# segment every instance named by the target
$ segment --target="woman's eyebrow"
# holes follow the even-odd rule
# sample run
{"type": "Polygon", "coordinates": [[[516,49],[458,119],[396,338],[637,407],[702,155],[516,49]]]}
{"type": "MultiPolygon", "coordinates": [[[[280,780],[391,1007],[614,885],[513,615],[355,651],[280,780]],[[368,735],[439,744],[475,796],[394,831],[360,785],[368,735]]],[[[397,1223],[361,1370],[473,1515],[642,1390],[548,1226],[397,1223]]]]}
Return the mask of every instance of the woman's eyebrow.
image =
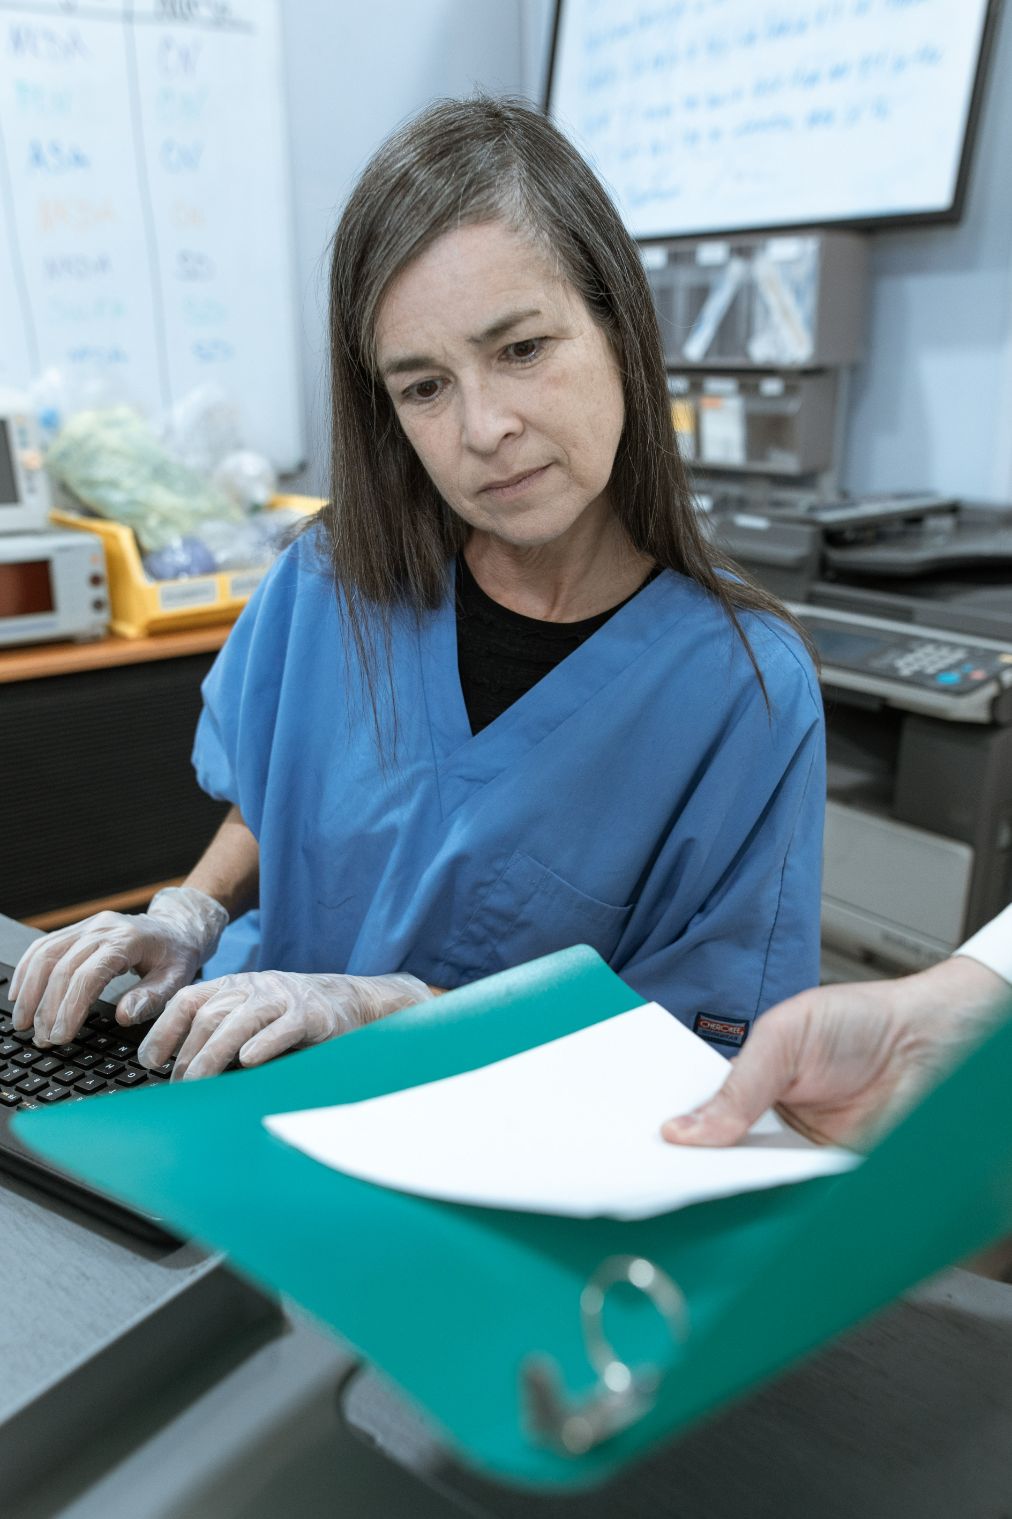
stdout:
{"type": "MultiPolygon", "coordinates": [[[[540,308],[517,309],[506,313],[476,335],[469,337],[468,341],[472,346],[480,347],[499,340],[520,323],[543,314],[540,308]]],[[[429,356],[420,354],[411,354],[395,357],[381,367],[384,377],[438,366],[439,361],[429,356]]]]}
{"type": "Polygon", "coordinates": [[[470,343],[475,346],[482,346],[500,339],[515,326],[529,319],[543,315],[540,307],[511,311],[493,323],[479,334],[469,339],[470,343]]]}

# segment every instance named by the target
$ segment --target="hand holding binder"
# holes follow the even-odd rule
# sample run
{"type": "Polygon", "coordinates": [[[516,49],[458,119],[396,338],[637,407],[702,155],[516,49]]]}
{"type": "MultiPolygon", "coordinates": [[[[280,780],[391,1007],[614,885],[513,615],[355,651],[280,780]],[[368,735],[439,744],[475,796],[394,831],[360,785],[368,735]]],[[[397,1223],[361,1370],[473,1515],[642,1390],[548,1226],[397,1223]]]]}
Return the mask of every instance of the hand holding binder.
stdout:
{"type": "Polygon", "coordinates": [[[718,1200],[646,1219],[563,1218],[435,1201],[392,1191],[323,1167],[268,1134],[262,1120],[271,1113],[363,1100],[484,1066],[635,1008],[641,1000],[589,950],[574,948],[425,1003],[335,1041],[256,1070],[30,1114],[15,1121],[22,1138],[55,1161],[229,1253],[235,1267],[284,1292],[357,1348],[424,1407],[467,1461],[508,1480],[544,1487],[571,1487],[601,1479],[881,1306],[910,1285],[1012,1229],[1012,1127],[1007,1120],[1007,1094],[1012,1072],[1012,1022],[999,1029],[940,1085],[859,1167],[847,1174],[718,1200]],[[598,1365],[584,1342],[581,1295],[608,1261],[611,1278],[598,1278],[600,1324],[610,1349],[598,1365]],[[613,1379],[625,1369],[638,1394],[630,1421],[608,1423],[603,1372],[614,1362],[613,1379]],[[573,1409],[600,1414],[587,1450],[575,1453],[550,1415],[553,1405],[563,1424],[573,1409]],[[651,1263],[655,1293],[615,1277],[622,1259],[651,1263]],[[666,1314],[666,1278],[684,1310],[666,1314]]]}
{"type": "Polygon", "coordinates": [[[672,1143],[709,1146],[737,1143],[761,1113],[781,1103],[789,1120],[801,1131],[825,1143],[867,1144],[872,1136],[889,1128],[940,1074],[955,1065],[961,1053],[1009,1010],[1012,994],[1008,981],[972,958],[956,956],[918,974],[894,980],[818,987],[797,995],[764,1014],[719,1092],[694,1112],[670,1119],[663,1130],[672,1143]]]}

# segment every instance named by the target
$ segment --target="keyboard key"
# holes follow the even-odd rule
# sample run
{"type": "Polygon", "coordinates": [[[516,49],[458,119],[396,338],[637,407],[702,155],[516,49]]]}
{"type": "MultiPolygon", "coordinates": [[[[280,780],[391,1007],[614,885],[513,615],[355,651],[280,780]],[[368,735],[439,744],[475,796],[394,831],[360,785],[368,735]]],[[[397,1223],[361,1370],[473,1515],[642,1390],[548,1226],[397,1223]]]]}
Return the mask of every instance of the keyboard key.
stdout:
{"type": "Polygon", "coordinates": [[[86,1050],[80,1050],[72,1057],[74,1065],[81,1069],[87,1069],[97,1064],[101,1058],[101,1054],[86,1050]]]}
{"type": "Polygon", "coordinates": [[[103,1033],[90,1033],[85,1041],[89,1050],[101,1052],[110,1049],[114,1042],[113,1036],[103,1033]]]}
{"type": "Polygon", "coordinates": [[[174,1059],[170,1059],[162,1064],[154,1067],[146,1067],[147,1074],[152,1077],[166,1079],[171,1076],[174,1063],[174,1059]]]}
{"type": "Polygon", "coordinates": [[[0,1070],[0,1086],[10,1086],[20,1080],[24,1074],[24,1068],[13,1064],[9,1064],[0,1070]]]}
{"type": "Polygon", "coordinates": [[[30,1047],[18,1049],[11,1057],[13,1062],[27,1069],[43,1057],[41,1051],[30,1047]]]}
{"type": "Polygon", "coordinates": [[[88,1020],[88,1028],[101,1031],[115,1030],[117,1026],[114,1017],[110,1012],[99,1011],[92,1014],[88,1020]]]}
{"type": "Polygon", "coordinates": [[[106,1089],[107,1082],[93,1073],[89,1073],[80,1077],[73,1087],[73,1093],[80,1095],[89,1095],[106,1089]]]}
{"type": "Polygon", "coordinates": [[[53,1086],[39,1092],[38,1097],[40,1102],[48,1104],[52,1104],[71,1097],[72,1093],[65,1087],[53,1086]]]}
{"type": "Polygon", "coordinates": [[[131,1087],[147,1082],[147,1072],[136,1068],[127,1067],[115,1078],[116,1084],[122,1087],[131,1087]]]}
{"type": "Polygon", "coordinates": [[[74,1086],[82,1077],[82,1073],[74,1066],[66,1066],[60,1068],[52,1074],[52,1082],[67,1086],[74,1086]]]}
{"type": "Polygon", "coordinates": [[[54,1047],[53,1052],[65,1060],[69,1060],[79,1053],[79,1045],[75,1042],[70,1042],[54,1047]]]}
{"type": "Polygon", "coordinates": [[[48,1055],[36,1061],[33,1067],[34,1072],[40,1075],[49,1076],[61,1067],[61,1061],[56,1056],[48,1055]]]}
{"type": "Polygon", "coordinates": [[[131,1043],[121,1042],[113,1046],[108,1053],[111,1058],[127,1061],[136,1055],[137,1047],[137,1043],[131,1043]]]}
{"type": "Polygon", "coordinates": [[[19,1041],[13,1037],[5,1037],[0,1040],[0,1058],[8,1060],[23,1047],[19,1041]]]}
{"type": "Polygon", "coordinates": [[[33,1096],[49,1085],[45,1078],[29,1074],[17,1083],[17,1089],[27,1096],[33,1096]]]}
{"type": "Polygon", "coordinates": [[[22,1103],[22,1095],[18,1092],[9,1087],[0,1087],[0,1105],[10,1108],[19,1107],[22,1103]]]}
{"type": "Polygon", "coordinates": [[[123,1068],[122,1063],[111,1058],[106,1058],[94,1067],[95,1073],[106,1077],[113,1077],[118,1075],[123,1068]]]}
{"type": "Polygon", "coordinates": [[[13,1026],[13,1019],[7,1014],[0,1016],[0,1036],[7,1036],[12,1032],[13,1026]]]}

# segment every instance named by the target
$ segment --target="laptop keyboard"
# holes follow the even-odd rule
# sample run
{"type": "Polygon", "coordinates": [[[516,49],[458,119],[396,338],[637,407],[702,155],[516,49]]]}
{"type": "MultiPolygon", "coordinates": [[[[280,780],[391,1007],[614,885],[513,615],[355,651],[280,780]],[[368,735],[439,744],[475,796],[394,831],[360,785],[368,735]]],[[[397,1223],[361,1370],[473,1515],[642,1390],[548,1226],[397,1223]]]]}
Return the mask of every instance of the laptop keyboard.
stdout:
{"type": "Polygon", "coordinates": [[[83,1099],[92,1095],[108,1095],[166,1082],[172,1071],[172,1060],[152,1072],[141,1066],[135,1055],[149,1025],[122,1028],[115,1022],[113,1006],[97,1001],[75,1039],[59,1046],[43,1049],[33,1043],[31,1032],[14,1032],[9,987],[13,967],[0,961],[0,1175],[52,1197],[162,1251],[178,1248],[180,1241],[159,1218],[126,1205],[47,1161],[19,1141],[10,1121],[17,1113],[83,1099]]]}
{"type": "Polygon", "coordinates": [[[137,1061],[137,1049],[150,1025],[133,1028],[117,1025],[111,1005],[97,1001],[73,1041],[45,1049],[34,1044],[32,1033],[14,1031],[8,987],[13,968],[0,962],[0,1113],[41,1108],[93,1095],[114,1093],[165,1081],[171,1075],[172,1061],[150,1071],[137,1061]]]}

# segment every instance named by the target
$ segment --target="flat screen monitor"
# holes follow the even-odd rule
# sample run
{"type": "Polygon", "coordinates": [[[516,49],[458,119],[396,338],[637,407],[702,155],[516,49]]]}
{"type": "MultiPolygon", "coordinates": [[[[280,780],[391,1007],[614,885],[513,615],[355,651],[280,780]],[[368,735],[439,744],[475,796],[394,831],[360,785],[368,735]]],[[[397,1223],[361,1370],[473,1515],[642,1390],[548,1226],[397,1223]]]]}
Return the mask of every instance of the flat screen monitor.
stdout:
{"type": "Polygon", "coordinates": [[[830,225],[863,226],[958,218],[961,209],[971,142],[999,0],[557,0],[548,100],[549,113],[591,160],[612,191],[632,235],[644,240],[830,225]]]}

